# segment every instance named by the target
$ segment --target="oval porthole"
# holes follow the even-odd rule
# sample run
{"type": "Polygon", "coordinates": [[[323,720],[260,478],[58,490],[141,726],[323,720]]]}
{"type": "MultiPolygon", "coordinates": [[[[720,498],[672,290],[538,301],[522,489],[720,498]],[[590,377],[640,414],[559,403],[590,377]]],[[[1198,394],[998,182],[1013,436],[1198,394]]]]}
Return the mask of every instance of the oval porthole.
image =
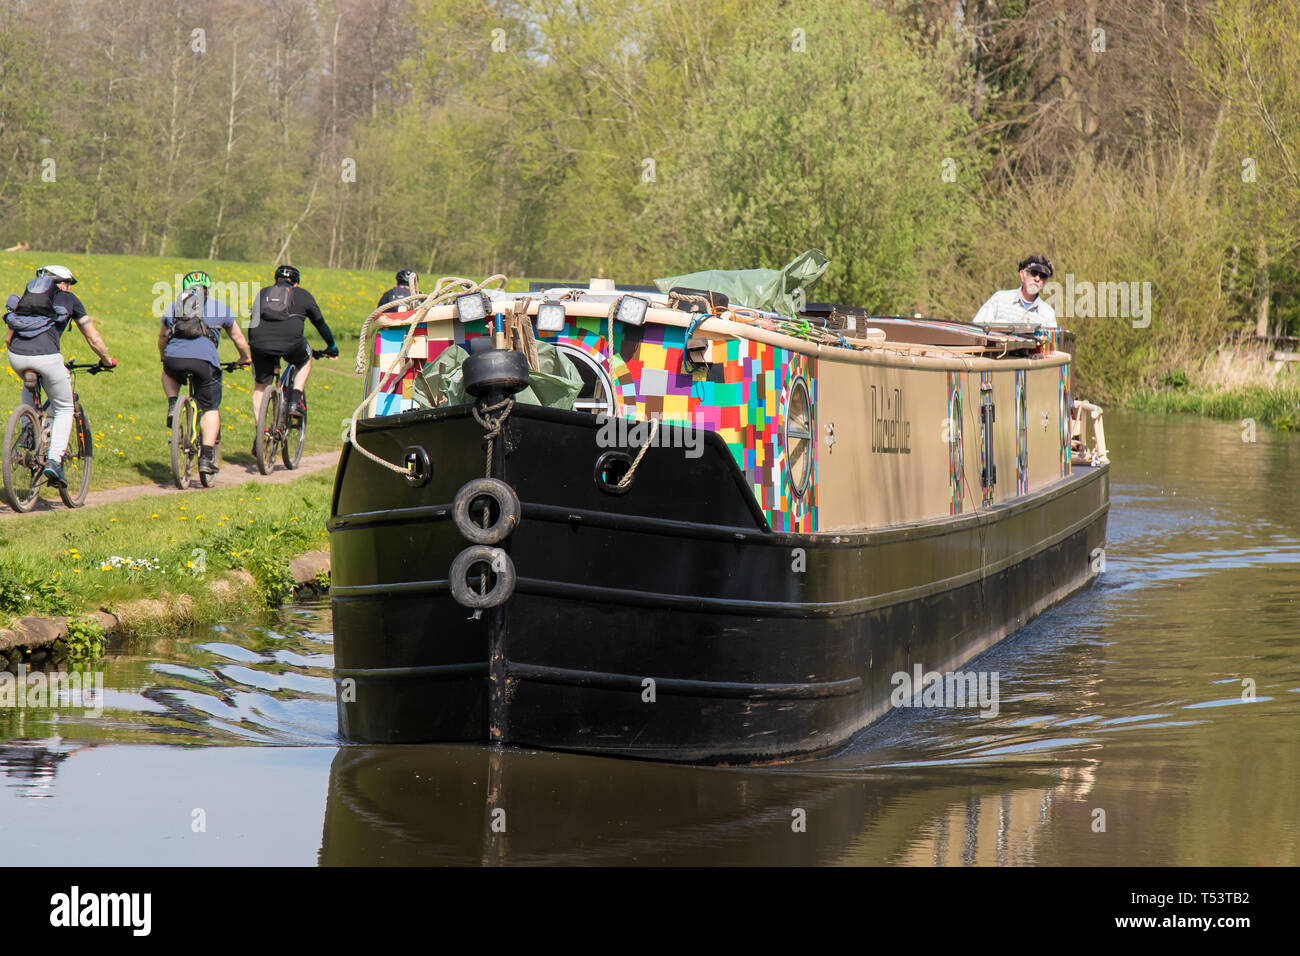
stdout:
{"type": "Polygon", "coordinates": [[[632,488],[632,481],[621,487],[620,484],[632,468],[632,457],[623,451],[607,451],[598,457],[593,475],[597,486],[603,492],[613,495],[624,495],[632,488]]]}
{"type": "Polygon", "coordinates": [[[790,389],[785,412],[785,441],[787,480],[794,495],[801,497],[806,491],[810,481],[813,450],[812,444],[813,440],[812,415],[809,393],[804,379],[800,377],[795,379],[790,389]]]}
{"type": "Polygon", "coordinates": [[[426,451],[421,446],[409,446],[404,457],[406,472],[403,476],[406,482],[413,487],[421,487],[428,483],[432,475],[432,464],[426,451]]]}

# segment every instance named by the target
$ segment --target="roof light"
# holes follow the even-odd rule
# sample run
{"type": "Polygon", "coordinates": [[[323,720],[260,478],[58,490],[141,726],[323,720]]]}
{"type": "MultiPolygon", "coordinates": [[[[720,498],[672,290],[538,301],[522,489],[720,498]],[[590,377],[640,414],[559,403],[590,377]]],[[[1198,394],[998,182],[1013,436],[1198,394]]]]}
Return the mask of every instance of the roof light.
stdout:
{"type": "Polygon", "coordinates": [[[644,323],[649,305],[649,300],[633,295],[624,295],[619,301],[615,313],[615,318],[624,323],[638,326],[644,323]]]}
{"type": "Polygon", "coordinates": [[[486,295],[480,292],[475,292],[456,297],[455,301],[458,320],[464,323],[486,319],[489,309],[489,303],[486,295]]]}
{"type": "Polygon", "coordinates": [[[539,305],[537,312],[537,330],[545,332],[559,332],[565,327],[566,314],[564,305],[558,301],[548,300],[539,305]]]}

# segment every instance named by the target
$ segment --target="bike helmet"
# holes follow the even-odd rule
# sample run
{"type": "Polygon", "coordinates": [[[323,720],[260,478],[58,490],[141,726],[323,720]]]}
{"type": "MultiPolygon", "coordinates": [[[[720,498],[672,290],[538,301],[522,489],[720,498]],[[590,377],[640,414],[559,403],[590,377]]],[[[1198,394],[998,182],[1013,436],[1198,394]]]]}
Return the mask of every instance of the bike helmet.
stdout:
{"type": "Polygon", "coordinates": [[[37,276],[49,276],[53,278],[57,281],[65,281],[71,284],[76,284],[77,281],[72,272],[65,267],[58,265],[48,265],[41,268],[37,271],[37,276]]]}
{"type": "Polygon", "coordinates": [[[205,272],[198,270],[187,273],[183,278],[181,285],[183,290],[187,290],[193,286],[201,286],[205,288],[210,288],[212,280],[209,275],[205,272]]]}
{"type": "Polygon", "coordinates": [[[415,270],[407,269],[401,269],[396,274],[396,284],[399,286],[410,286],[413,280],[416,278],[417,274],[415,270]]]}
{"type": "Polygon", "coordinates": [[[290,265],[280,265],[275,272],[275,280],[277,281],[284,279],[295,285],[300,282],[300,273],[298,269],[290,265]]]}

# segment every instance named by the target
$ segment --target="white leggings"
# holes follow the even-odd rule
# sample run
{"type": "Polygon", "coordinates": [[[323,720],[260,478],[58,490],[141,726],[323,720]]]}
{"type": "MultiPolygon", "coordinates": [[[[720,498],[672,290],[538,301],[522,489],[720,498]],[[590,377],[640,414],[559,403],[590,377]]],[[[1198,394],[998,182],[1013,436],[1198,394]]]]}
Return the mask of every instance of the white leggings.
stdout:
{"type": "MultiPolygon", "coordinates": [[[[48,458],[60,462],[67,446],[73,421],[74,402],[71,378],[61,353],[34,356],[18,355],[8,351],[9,364],[21,376],[24,371],[33,370],[39,373],[44,388],[50,399],[54,417],[48,458]]],[[[24,386],[22,399],[25,404],[34,405],[34,397],[24,386]]]]}

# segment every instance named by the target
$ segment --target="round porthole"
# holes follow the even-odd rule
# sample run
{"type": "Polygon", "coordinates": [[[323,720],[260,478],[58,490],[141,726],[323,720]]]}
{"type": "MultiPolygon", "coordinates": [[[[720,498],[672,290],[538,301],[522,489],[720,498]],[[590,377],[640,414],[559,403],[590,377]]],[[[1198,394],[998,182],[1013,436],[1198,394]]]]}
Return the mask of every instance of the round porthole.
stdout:
{"type": "Polygon", "coordinates": [[[787,480],[795,496],[802,496],[806,491],[810,481],[813,450],[813,426],[809,393],[804,378],[795,378],[791,386],[785,412],[785,441],[787,480]]]}

